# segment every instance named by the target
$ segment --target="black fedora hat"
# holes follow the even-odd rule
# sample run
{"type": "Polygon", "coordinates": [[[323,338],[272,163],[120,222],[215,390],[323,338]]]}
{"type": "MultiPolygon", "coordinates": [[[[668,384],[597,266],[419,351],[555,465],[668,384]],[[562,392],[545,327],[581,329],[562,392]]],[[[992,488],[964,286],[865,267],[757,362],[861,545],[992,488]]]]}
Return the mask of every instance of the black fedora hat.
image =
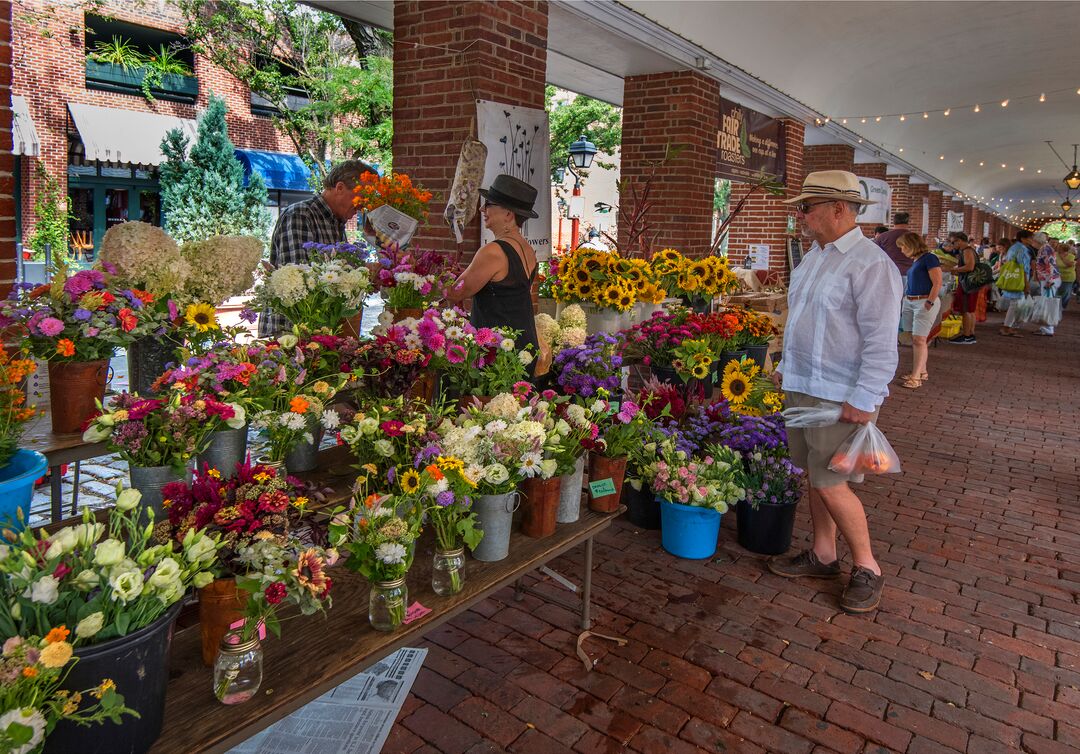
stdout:
{"type": "Polygon", "coordinates": [[[497,176],[488,189],[480,189],[479,193],[491,204],[510,210],[516,214],[534,218],[540,217],[533,209],[537,195],[537,190],[528,183],[507,174],[502,174],[497,176]]]}

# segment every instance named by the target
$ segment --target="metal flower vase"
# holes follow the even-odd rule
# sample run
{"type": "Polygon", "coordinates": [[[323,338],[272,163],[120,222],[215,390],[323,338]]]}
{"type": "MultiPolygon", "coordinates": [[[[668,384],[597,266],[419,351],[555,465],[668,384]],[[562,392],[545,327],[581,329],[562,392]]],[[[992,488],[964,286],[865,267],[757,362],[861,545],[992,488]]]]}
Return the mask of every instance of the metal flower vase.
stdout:
{"type": "Polygon", "coordinates": [[[520,493],[516,490],[508,493],[493,495],[481,495],[474,500],[474,509],[477,515],[477,526],[483,531],[484,535],[480,543],[473,551],[473,556],[479,561],[492,562],[504,559],[508,554],[513,515],[520,504],[520,493]]]}
{"type": "Polygon", "coordinates": [[[153,510],[155,523],[161,521],[165,514],[163,503],[162,487],[171,482],[180,481],[190,484],[192,477],[191,468],[185,468],[183,473],[179,473],[171,466],[146,467],[131,465],[129,471],[131,488],[139,491],[142,495],[140,504],[144,512],[142,518],[144,522],[148,520],[145,510],[153,510]]]}
{"type": "Polygon", "coordinates": [[[319,448],[318,437],[313,443],[302,441],[293,447],[286,455],[284,461],[287,472],[291,474],[307,472],[315,469],[318,464],[318,452],[319,448]]]}
{"type": "Polygon", "coordinates": [[[244,461],[247,455],[248,439],[248,425],[237,429],[225,429],[213,432],[209,437],[209,445],[197,458],[197,466],[200,471],[211,468],[216,468],[224,479],[231,479],[236,473],[236,466],[244,461]]]}
{"type": "Polygon", "coordinates": [[[165,371],[168,364],[176,360],[175,352],[180,344],[170,338],[158,336],[146,336],[131,343],[127,349],[129,392],[145,396],[150,396],[155,394],[151,386],[165,371]]]}
{"type": "Polygon", "coordinates": [[[580,517],[583,475],[586,455],[582,455],[577,461],[573,471],[560,477],[560,491],[559,504],[556,519],[556,523],[572,523],[577,521],[580,517]]]}

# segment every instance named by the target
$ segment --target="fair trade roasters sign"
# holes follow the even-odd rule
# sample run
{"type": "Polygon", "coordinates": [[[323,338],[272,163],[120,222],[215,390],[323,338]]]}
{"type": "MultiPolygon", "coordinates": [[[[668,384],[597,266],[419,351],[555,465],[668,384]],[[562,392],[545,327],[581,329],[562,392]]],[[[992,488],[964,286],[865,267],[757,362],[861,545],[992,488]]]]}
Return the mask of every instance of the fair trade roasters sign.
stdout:
{"type": "Polygon", "coordinates": [[[779,181],[785,182],[785,152],[783,126],[781,121],[764,115],[738,104],[721,99],[720,106],[720,126],[716,137],[718,177],[740,182],[756,182],[761,174],[779,181]]]}

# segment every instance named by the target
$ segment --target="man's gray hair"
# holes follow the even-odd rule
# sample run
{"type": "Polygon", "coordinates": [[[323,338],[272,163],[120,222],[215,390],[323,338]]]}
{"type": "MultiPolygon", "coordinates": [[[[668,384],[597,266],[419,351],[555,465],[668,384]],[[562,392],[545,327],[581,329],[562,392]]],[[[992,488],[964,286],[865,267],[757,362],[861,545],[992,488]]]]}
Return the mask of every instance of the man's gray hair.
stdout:
{"type": "Polygon", "coordinates": [[[377,174],[376,169],[364,161],[356,159],[341,161],[333,166],[324,178],[323,185],[325,189],[332,189],[339,183],[344,183],[350,187],[354,187],[359,184],[360,176],[367,172],[377,174]]]}
{"type": "Polygon", "coordinates": [[[850,211],[857,217],[862,208],[862,205],[856,202],[843,202],[850,211]]]}

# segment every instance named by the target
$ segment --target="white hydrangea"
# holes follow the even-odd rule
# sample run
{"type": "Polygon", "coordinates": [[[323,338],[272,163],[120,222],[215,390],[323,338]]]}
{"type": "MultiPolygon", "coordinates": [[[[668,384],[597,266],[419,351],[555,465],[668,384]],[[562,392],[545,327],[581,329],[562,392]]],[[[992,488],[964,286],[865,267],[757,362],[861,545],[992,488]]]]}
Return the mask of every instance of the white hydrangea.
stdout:
{"type": "Polygon", "coordinates": [[[520,406],[518,399],[510,393],[502,393],[492,398],[485,408],[485,412],[504,419],[510,419],[516,417],[520,406]]]}
{"type": "Polygon", "coordinates": [[[254,284],[254,272],[262,258],[264,244],[260,239],[249,236],[215,236],[203,241],[184,243],[179,252],[190,269],[183,285],[183,295],[191,301],[204,301],[219,307],[226,299],[246,293],[254,284]]]}
{"type": "Polygon", "coordinates": [[[560,332],[560,328],[557,322],[550,316],[544,313],[535,316],[535,325],[538,337],[542,343],[546,344],[550,347],[557,343],[560,332]]]}
{"type": "Polygon", "coordinates": [[[271,272],[267,281],[271,294],[287,305],[294,305],[308,294],[306,275],[309,267],[305,265],[284,265],[271,272]]]}
{"type": "Polygon", "coordinates": [[[582,327],[568,327],[559,329],[557,344],[560,348],[579,347],[584,345],[587,335],[586,329],[582,327]]]}
{"type": "Polygon", "coordinates": [[[563,309],[558,318],[559,325],[563,328],[586,328],[586,316],[584,311],[580,305],[576,304],[571,304],[563,309]]]}

